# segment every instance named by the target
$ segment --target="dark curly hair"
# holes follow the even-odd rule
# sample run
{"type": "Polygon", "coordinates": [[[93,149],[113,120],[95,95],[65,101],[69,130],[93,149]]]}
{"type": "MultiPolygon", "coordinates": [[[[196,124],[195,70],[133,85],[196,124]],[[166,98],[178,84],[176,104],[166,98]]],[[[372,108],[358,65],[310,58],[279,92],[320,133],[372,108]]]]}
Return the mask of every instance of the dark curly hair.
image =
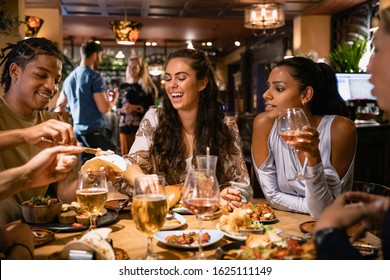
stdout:
{"type": "Polygon", "coordinates": [[[339,115],[348,117],[348,109],[344,101],[338,91],[336,75],[332,68],[326,63],[317,63],[308,58],[302,57],[295,57],[281,60],[275,67],[285,66],[291,68],[291,74],[300,84],[300,90],[303,91],[306,87],[311,86],[314,91],[313,97],[309,104],[312,113],[318,115],[339,115]]]}
{"type": "MultiPolygon", "coordinates": [[[[200,93],[198,111],[195,130],[195,139],[192,164],[196,167],[196,155],[206,154],[207,147],[210,147],[210,154],[218,156],[216,175],[219,180],[222,177],[224,172],[223,163],[230,158],[228,157],[238,152],[234,147],[233,137],[228,127],[224,122],[224,113],[222,109],[222,104],[219,99],[219,91],[215,79],[213,69],[207,56],[203,51],[183,48],[175,51],[168,56],[167,65],[172,58],[186,58],[190,66],[196,73],[196,77],[199,81],[207,77],[208,83],[204,90],[200,93]]],[[[163,107],[159,119],[159,123],[157,128],[153,137],[153,144],[151,148],[151,154],[156,161],[158,167],[158,171],[165,176],[169,184],[173,184],[180,183],[180,174],[184,173],[186,168],[185,153],[186,149],[183,139],[183,127],[177,111],[172,105],[168,97],[163,100],[163,107]]]]}
{"type": "Polygon", "coordinates": [[[62,52],[58,49],[55,43],[45,38],[38,38],[34,37],[18,41],[16,44],[8,43],[6,48],[1,49],[1,53],[0,58],[1,58],[0,67],[4,64],[4,68],[1,76],[0,83],[4,87],[4,91],[8,93],[11,83],[11,77],[9,71],[10,65],[15,62],[20,68],[24,69],[26,65],[30,62],[34,60],[40,55],[46,55],[53,56],[63,62],[64,57],[62,52]],[[5,53],[10,50],[10,52],[5,55],[5,53]]]}

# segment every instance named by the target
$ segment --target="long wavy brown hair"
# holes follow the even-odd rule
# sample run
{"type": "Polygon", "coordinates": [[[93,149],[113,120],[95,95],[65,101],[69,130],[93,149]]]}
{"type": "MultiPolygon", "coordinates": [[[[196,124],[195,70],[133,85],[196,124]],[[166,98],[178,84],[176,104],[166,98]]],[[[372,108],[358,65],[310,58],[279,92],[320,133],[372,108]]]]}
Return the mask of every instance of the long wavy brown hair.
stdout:
{"type": "MultiPolygon", "coordinates": [[[[183,48],[171,53],[168,58],[167,63],[173,58],[186,58],[192,68],[196,73],[196,79],[201,80],[207,77],[208,81],[207,85],[203,91],[199,94],[199,105],[195,129],[195,139],[192,164],[196,167],[196,155],[206,154],[207,147],[210,147],[210,154],[218,156],[216,175],[219,180],[222,176],[224,171],[223,164],[231,156],[238,151],[234,147],[233,137],[228,127],[224,122],[224,113],[222,107],[222,103],[219,99],[219,91],[216,83],[213,69],[207,56],[203,51],[183,48]]],[[[159,172],[165,176],[169,184],[175,184],[180,183],[180,174],[184,173],[186,168],[185,155],[186,148],[185,147],[183,127],[177,111],[172,105],[169,98],[165,97],[163,101],[163,107],[159,116],[159,123],[153,137],[153,144],[151,148],[151,154],[154,159],[159,172]]]]}

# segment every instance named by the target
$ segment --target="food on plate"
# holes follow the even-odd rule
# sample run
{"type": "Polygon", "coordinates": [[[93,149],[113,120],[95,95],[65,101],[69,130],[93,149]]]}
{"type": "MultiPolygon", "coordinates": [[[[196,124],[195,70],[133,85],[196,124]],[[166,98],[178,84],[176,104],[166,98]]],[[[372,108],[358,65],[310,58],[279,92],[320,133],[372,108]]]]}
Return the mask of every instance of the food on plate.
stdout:
{"type": "Polygon", "coordinates": [[[180,224],[180,221],[179,220],[175,218],[170,218],[172,219],[166,219],[164,223],[164,227],[166,225],[176,225],[180,224]]]}
{"type": "MultiPolygon", "coordinates": [[[[58,216],[58,220],[60,223],[67,224],[71,224],[75,227],[79,227],[87,225],[90,223],[89,214],[84,211],[79,203],[74,201],[70,204],[64,203],[62,206],[62,210],[61,212],[58,216]]],[[[98,214],[98,218],[107,214],[107,210],[106,208],[102,208],[99,212],[98,214]]]]}
{"type": "Polygon", "coordinates": [[[112,230],[109,228],[101,228],[97,229],[88,232],[84,235],[78,240],[74,240],[67,243],[63,249],[60,254],[60,258],[66,260],[64,259],[69,259],[69,254],[71,250],[82,250],[86,251],[93,252],[97,260],[115,260],[115,254],[113,248],[107,240],[109,234],[112,230]]]}
{"type": "Polygon", "coordinates": [[[22,212],[24,220],[29,223],[38,224],[42,224],[54,222],[61,211],[62,205],[62,201],[56,198],[52,198],[48,196],[33,196],[30,200],[22,202],[22,212]]]}
{"type": "Polygon", "coordinates": [[[255,204],[251,202],[245,204],[241,208],[236,208],[230,213],[226,206],[222,206],[221,209],[223,214],[219,220],[219,225],[220,229],[228,233],[235,234],[240,234],[241,229],[248,230],[252,229],[254,230],[258,230],[264,227],[260,221],[272,220],[276,218],[274,212],[270,206],[266,204],[255,204]]]}
{"type": "MultiPolygon", "coordinates": [[[[171,243],[185,245],[192,245],[199,244],[199,234],[195,232],[188,232],[190,233],[185,233],[178,235],[170,235],[165,237],[165,241],[168,243],[171,243]]],[[[203,232],[202,235],[202,243],[206,243],[210,240],[210,236],[208,232],[203,232]]]]}
{"type": "Polygon", "coordinates": [[[60,223],[67,224],[71,224],[75,222],[76,222],[76,218],[77,212],[73,210],[69,210],[69,211],[62,212],[58,215],[58,219],[60,223]]]}
{"type": "Polygon", "coordinates": [[[87,212],[83,212],[77,215],[76,216],[77,223],[81,224],[85,226],[89,226],[90,222],[90,217],[88,213],[87,212]]]}
{"type": "Polygon", "coordinates": [[[316,253],[314,242],[311,240],[301,244],[295,239],[288,237],[281,237],[271,230],[262,235],[248,235],[245,245],[237,249],[230,250],[224,253],[223,257],[224,259],[245,260],[260,260],[297,259],[315,259],[316,253]]]}
{"type": "Polygon", "coordinates": [[[173,208],[181,199],[181,190],[182,186],[179,184],[175,185],[170,185],[165,187],[165,190],[168,203],[169,209],[173,208]]]}
{"type": "Polygon", "coordinates": [[[219,219],[219,225],[220,229],[229,233],[234,234],[239,234],[240,230],[240,228],[245,227],[243,228],[251,226],[251,220],[249,215],[246,211],[245,209],[239,208],[235,208],[232,212],[225,213],[223,209],[222,212],[224,213],[219,219]]]}
{"type": "Polygon", "coordinates": [[[275,215],[273,210],[272,209],[269,205],[264,203],[258,204],[253,203],[251,202],[247,202],[249,203],[243,205],[241,208],[246,210],[252,220],[271,220],[275,219],[275,215]]]}
{"type": "Polygon", "coordinates": [[[115,154],[111,154],[107,155],[100,155],[93,158],[89,160],[87,160],[81,168],[81,172],[86,173],[90,170],[91,172],[103,170],[101,169],[104,168],[104,170],[113,170],[116,175],[121,175],[126,169],[126,163],[124,159],[120,156],[115,154]]]}
{"type": "Polygon", "coordinates": [[[32,206],[45,205],[47,206],[56,205],[60,200],[56,198],[52,198],[49,196],[34,196],[29,200],[22,203],[25,205],[32,206]]]}

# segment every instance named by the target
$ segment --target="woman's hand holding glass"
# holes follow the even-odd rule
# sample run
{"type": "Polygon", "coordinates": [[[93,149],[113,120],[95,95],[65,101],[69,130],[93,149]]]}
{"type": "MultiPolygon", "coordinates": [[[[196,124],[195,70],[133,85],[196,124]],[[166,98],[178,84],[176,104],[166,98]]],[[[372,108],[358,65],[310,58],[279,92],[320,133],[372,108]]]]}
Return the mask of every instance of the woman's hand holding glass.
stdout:
{"type": "Polygon", "coordinates": [[[278,118],[278,134],[285,142],[291,146],[294,152],[294,157],[297,170],[294,178],[288,178],[289,181],[294,180],[304,180],[312,177],[311,175],[305,174],[308,158],[307,154],[317,155],[313,158],[319,158],[319,153],[318,146],[319,140],[317,131],[311,128],[303,109],[299,108],[288,108],[281,111],[278,118]],[[299,159],[298,152],[303,152],[305,157],[302,167],[299,159]]]}

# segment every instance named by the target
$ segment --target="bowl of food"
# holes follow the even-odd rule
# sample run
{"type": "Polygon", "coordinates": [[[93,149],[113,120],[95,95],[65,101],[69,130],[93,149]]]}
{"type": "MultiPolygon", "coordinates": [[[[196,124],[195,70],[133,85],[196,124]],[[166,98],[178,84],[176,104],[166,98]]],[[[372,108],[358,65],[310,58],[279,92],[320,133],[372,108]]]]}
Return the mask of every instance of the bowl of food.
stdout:
{"type": "Polygon", "coordinates": [[[62,207],[62,203],[59,199],[41,196],[37,196],[31,198],[31,199],[22,203],[22,212],[24,220],[28,223],[37,224],[41,224],[50,223],[56,221],[57,217],[61,212],[62,207]]]}

